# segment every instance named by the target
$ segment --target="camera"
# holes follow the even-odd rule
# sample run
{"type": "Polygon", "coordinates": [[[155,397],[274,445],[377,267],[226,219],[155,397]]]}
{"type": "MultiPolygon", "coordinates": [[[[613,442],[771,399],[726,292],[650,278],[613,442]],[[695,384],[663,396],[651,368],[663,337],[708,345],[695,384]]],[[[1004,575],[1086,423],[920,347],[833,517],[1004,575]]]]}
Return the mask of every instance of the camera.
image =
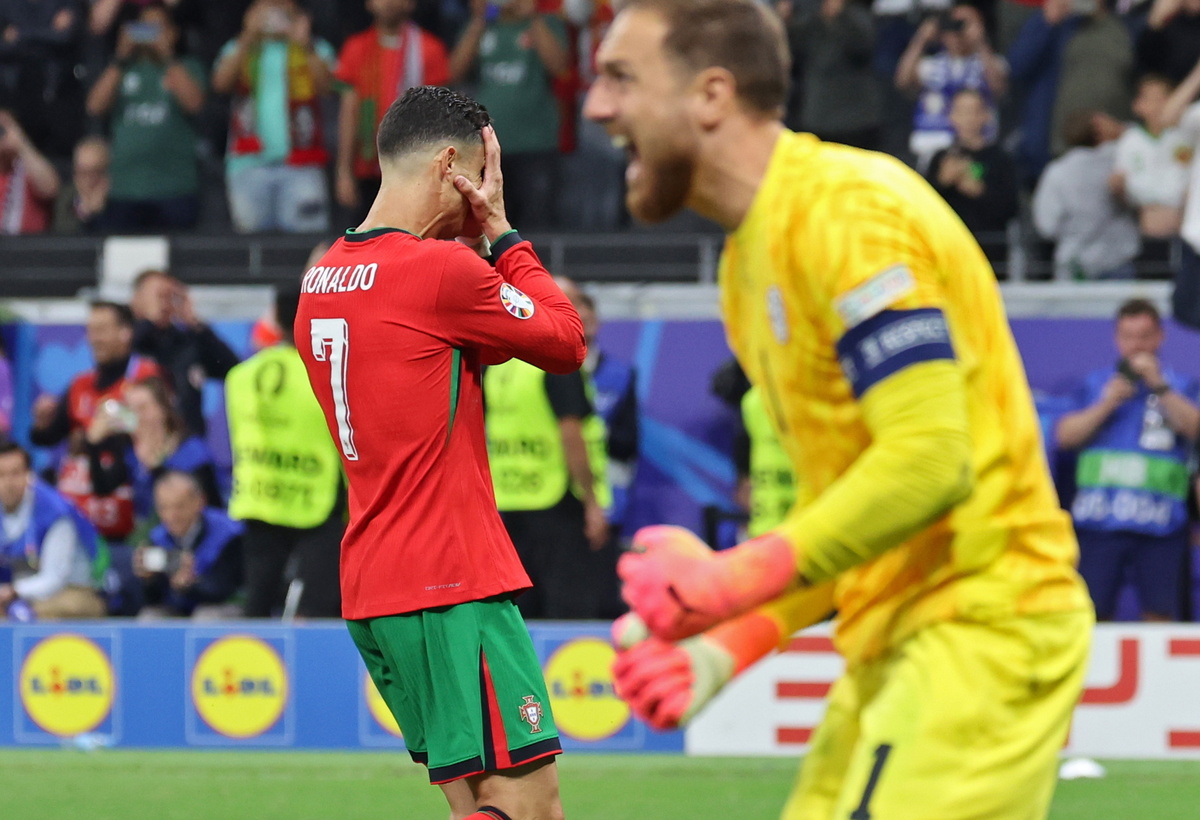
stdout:
{"type": "Polygon", "coordinates": [[[285,34],[291,25],[291,20],[289,14],[284,9],[276,7],[272,7],[265,12],[262,24],[263,32],[268,36],[280,36],[285,34]]]}
{"type": "Polygon", "coordinates": [[[155,43],[161,35],[162,31],[161,26],[156,23],[134,22],[126,25],[125,29],[132,42],[138,45],[149,45],[155,43]]]}
{"type": "Polygon", "coordinates": [[[938,27],[941,32],[954,33],[961,33],[964,29],[966,24],[965,21],[947,12],[940,16],[938,22],[938,27]]]}

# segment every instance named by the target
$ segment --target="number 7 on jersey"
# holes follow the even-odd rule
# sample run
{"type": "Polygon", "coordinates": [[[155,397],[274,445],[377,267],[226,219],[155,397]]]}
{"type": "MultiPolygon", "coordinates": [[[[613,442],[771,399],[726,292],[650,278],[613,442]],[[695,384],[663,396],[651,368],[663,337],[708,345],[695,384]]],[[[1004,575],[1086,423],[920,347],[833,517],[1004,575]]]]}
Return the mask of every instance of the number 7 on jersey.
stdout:
{"type": "Polygon", "coordinates": [[[354,440],[354,431],[351,424],[350,411],[346,389],[346,377],[349,346],[349,323],[343,318],[327,318],[323,319],[311,319],[310,332],[313,356],[319,362],[328,362],[330,366],[330,380],[341,449],[347,460],[358,461],[358,455],[354,440]]]}

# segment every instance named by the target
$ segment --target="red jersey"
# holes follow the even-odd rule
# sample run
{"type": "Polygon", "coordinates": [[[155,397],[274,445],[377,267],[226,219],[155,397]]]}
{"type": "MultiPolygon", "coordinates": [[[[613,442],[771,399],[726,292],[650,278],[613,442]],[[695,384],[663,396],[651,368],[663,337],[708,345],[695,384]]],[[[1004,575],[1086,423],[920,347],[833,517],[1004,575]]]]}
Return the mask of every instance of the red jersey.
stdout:
{"type": "MultiPolygon", "coordinates": [[[[57,488],[79,508],[105,538],[116,541],[125,540],[136,526],[136,512],[132,484],[127,482],[108,495],[97,495],[94,490],[88,457],[82,454],[67,455],[60,466],[57,488]]],[[[85,430],[91,423],[94,415],[104,402],[110,399],[123,401],[126,388],[131,384],[150,377],[164,377],[160,367],[152,360],[134,355],[130,359],[123,377],[103,390],[98,388],[98,374],[96,370],[85,371],[73,380],[67,392],[67,408],[71,430],[85,430]]],[[[110,460],[111,456],[105,455],[102,460],[110,460]]]]}
{"type": "Polygon", "coordinates": [[[341,545],[342,614],[347,620],[383,616],[467,602],[527,588],[531,585],[497,512],[488,465],[480,368],[517,357],[553,373],[574,372],[587,354],[580,318],[527,243],[512,233],[497,242],[495,269],[460,243],[422,239],[397,229],[379,229],[341,238],[304,277],[295,330],[296,343],[331,432],[340,449],[349,482],[349,524],[341,545]]]}
{"type": "Polygon", "coordinates": [[[389,106],[410,87],[426,85],[447,85],[450,79],[449,59],[445,46],[437,37],[409,22],[390,45],[384,45],[382,35],[374,26],[347,39],[340,52],[334,76],[346,88],[353,89],[359,100],[358,142],[353,168],[357,178],[379,178],[381,173],[375,150],[375,137],[379,125],[389,106]]]}

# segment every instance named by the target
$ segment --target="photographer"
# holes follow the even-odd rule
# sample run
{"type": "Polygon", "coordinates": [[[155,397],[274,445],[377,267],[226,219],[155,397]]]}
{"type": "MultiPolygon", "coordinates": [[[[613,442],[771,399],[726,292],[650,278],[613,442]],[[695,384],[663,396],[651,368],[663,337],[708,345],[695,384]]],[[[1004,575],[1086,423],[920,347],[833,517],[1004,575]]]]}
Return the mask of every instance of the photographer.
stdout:
{"type": "Polygon", "coordinates": [[[1117,311],[1115,341],[1120,360],[1115,366],[1090,373],[1076,398],[1078,410],[1063,415],[1055,427],[1058,448],[1078,451],[1077,492],[1072,508],[1080,549],[1080,570],[1093,597],[1098,620],[1112,620],[1125,569],[1133,570],[1143,621],[1179,620],[1183,612],[1184,571],[1189,541],[1186,500],[1189,489],[1188,459],[1192,443],[1200,432],[1200,408],[1196,404],[1197,385],[1162,365],[1158,355],[1165,336],[1159,311],[1147,300],[1133,298],[1117,311]]]}
{"type": "Polygon", "coordinates": [[[199,606],[225,604],[236,593],[242,581],[242,525],[229,519],[221,509],[206,507],[204,491],[194,476],[186,472],[168,471],[154,484],[154,503],[161,524],[150,533],[150,543],[138,547],[133,556],[134,571],[142,581],[147,607],[141,612],[145,615],[192,616],[199,606]]]}
{"type": "Polygon", "coordinates": [[[918,96],[909,148],[917,159],[918,170],[924,171],[934,153],[950,146],[954,138],[954,130],[949,118],[951,99],[962,89],[974,89],[987,104],[990,115],[988,139],[995,137],[997,117],[996,101],[1007,92],[1008,64],[990,48],[981,13],[972,6],[960,3],[949,12],[927,19],[917,31],[897,66],[895,80],[897,89],[918,96]]]}
{"type": "Polygon", "coordinates": [[[121,27],[114,61],[100,76],[87,97],[87,113],[100,118],[112,114],[111,165],[111,188],[107,211],[108,228],[118,231],[169,230],[195,227],[199,214],[199,177],[196,159],[197,132],[194,119],[205,103],[204,71],[196,60],[176,56],[179,32],[168,10],[161,6],[146,6],[135,21],[121,27]]]}

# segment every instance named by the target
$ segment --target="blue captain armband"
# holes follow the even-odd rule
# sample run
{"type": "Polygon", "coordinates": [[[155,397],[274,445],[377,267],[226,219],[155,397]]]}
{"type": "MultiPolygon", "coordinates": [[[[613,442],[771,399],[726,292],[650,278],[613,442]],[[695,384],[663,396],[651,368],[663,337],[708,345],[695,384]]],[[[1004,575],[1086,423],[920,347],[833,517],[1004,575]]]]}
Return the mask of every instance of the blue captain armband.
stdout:
{"type": "Polygon", "coordinates": [[[923,362],[956,359],[944,313],[935,307],[910,310],[885,310],[848,330],[836,344],[842,370],[859,399],[873,386],[911,365],[923,362]]]}

